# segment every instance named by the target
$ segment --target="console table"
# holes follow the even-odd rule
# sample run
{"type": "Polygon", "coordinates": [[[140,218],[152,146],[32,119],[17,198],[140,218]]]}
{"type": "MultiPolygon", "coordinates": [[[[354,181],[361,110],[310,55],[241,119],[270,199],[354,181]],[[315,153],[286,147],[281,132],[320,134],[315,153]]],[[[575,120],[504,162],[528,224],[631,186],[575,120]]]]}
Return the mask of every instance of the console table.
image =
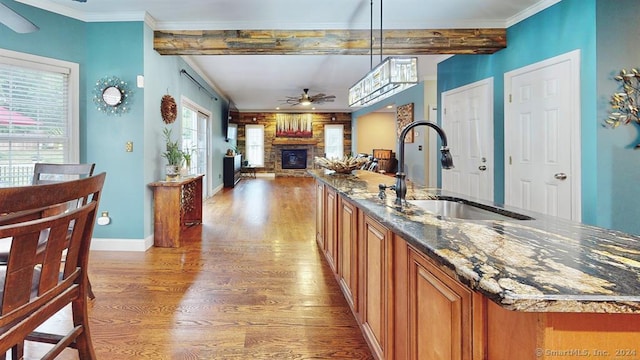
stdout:
{"type": "Polygon", "coordinates": [[[154,204],[154,245],[160,247],[179,247],[181,243],[181,234],[183,230],[192,225],[200,224],[202,221],[202,179],[204,175],[193,176],[180,178],[174,181],[159,181],[148,184],[153,190],[154,204]]]}

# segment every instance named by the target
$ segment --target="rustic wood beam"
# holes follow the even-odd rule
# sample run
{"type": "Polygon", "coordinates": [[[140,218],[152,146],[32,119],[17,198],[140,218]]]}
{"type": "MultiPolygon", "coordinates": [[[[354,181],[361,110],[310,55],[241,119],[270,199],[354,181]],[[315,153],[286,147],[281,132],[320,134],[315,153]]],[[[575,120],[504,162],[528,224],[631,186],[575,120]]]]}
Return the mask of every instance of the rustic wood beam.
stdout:
{"type": "MultiPolygon", "coordinates": [[[[181,31],[161,30],[154,32],[154,49],[162,55],[343,55],[370,55],[371,46],[370,39],[372,33],[368,30],[185,30],[181,31]]],[[[485,29],[383,30],[383,54],[388,55],[469,54],[490,54],[506,47],[506,30],[497,28],[485,29]]],[[[374,39],[373,54],[380,54],[379,32],[373,34],[374,39]]]]}

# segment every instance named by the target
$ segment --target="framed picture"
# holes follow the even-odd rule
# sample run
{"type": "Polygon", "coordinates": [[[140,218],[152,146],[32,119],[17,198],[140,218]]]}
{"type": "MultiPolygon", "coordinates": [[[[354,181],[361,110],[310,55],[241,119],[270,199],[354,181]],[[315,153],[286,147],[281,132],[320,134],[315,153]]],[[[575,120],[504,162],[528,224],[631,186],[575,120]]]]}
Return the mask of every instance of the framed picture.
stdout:
{"type": "Polygon", "coordinates": [[[299,138],[313,138],[313,127],[311,114],[276,114],[276,137],[299,138]]]}
{"type": "MultiPolygon", "coordinates": [[[[413,102],[408,104],[402,105],[397,107],[397,135],[399,139],[401,133],[404,128],[409,124],[415,120],[413,114],[414,110],[414,106],[413,102]]],[[[414,143],[414,130],[412,129],[407,135],[405,139],[405,143],[414,143]]]]}

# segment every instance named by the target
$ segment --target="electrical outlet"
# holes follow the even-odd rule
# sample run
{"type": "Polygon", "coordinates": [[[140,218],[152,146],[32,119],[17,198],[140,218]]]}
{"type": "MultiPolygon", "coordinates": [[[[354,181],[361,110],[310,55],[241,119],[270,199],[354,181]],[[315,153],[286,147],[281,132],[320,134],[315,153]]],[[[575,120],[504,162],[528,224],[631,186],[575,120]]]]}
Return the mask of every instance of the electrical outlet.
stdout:
{"type": "Polygon", "coordinates": [[[418,151],[422,151],[422,145],[419,145],[418,147],[418,151]]]}
{"type": "Polygon", "coordinates": [[[127,141],[129,142],[126,142],[125,148],[126,152],[133,152],[133,142],[131,141],[127,141]]]}

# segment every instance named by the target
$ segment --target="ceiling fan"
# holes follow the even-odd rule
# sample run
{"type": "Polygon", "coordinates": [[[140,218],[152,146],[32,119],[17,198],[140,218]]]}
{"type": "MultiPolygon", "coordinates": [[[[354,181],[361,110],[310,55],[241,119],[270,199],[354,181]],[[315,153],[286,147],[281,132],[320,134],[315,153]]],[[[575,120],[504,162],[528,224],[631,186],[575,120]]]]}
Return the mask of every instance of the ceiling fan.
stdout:
{"type": "MultiPolygon", "coordinates": [[[[21,15],[4,4],[0,3],[0,22],[12,30],[18,33],[31,33],[39,30],[39,27],[21,15]]],[[[88,0],[72,0],[79,2],[85,2],[88,0]]]]}
{"type": "Polygon", "coordinates": [[[303,93],[299,96],[291,97],[287,97],[286,103],[293,106],[298,105],[307,106],[313,104],[321,104],[327,102],[333,102],[336,96],[332,95],[326,95],[321,93],[314,95],[309,95],[309,89],[303,89],[303,93]]]}

